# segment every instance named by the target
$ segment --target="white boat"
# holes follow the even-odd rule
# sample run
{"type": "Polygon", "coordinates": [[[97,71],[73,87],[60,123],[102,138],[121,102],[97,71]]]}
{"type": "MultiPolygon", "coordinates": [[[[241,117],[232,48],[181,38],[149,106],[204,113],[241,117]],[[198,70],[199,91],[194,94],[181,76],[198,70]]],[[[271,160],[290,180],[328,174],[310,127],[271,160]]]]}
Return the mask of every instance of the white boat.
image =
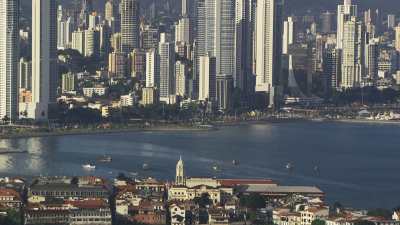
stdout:
{"type": "Polygon", "coordinates": [[[216,172],[220,172],[222,170],[221,167],[216,164],[212,166],[212,169],[216,172]]]}
{"type": "Polygon", "coordinates": [[[81,166],[84,168],[82,169],[91,170],[95,170],[96,168],[96,166],[94,165],[89,164],[85,164],[81,166]]]}
{"type": "Polygon", "coordinates": [[[287,162],[286,169],[289,170],[290,170],[290,171],[294,169],[294,165],[293,164],[289,162],[288,164],[287,162]]]}
{"type": "Polygon", "coordinates": [[[149,164],[145,163],[142,165],[142,169],[145,170],[150,170],[150,168],[149,164]]]}

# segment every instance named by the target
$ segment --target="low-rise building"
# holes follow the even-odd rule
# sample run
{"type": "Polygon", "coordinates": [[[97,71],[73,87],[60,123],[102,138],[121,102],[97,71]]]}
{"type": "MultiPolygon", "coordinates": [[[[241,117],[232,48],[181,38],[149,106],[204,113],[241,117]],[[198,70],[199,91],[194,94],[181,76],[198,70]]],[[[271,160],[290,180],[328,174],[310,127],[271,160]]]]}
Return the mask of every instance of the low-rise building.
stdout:
{"type": "Polygon", "coordinates": [[[131,211],[132,219],[137,222],[140,223],[148,224],[153,225],[161,225],[166,223],[167,215],[166,209],[164,207],[164,203],[162,202],[157,202],[145,200],[141,201],[138,207],[130,207],[129,211],[131,211]]]}
{"type": "Polygon", "coordinates": [[[204,185],[201,185],[192,187],[178,186],[172,186],[168,191],[168,200],[175,200],[182,201],[193,200],[196,198],[200,197],[204,194],[208,194],[210,199],[214,204],[218,204],[227,199],[226,196],[232,196],[233,194],[233,189],[228,187],[215,187],[204,185]]]}
{"type": "Polygon", "coordinates": [[[396,221],[400,221],[400,211],[395,211],[392,216],[392,219],[396,221]]]}
{"type": "Polygon", "coordinates": [[[22,204],[22,200],[20,194],[16,191],[12,189],[6,188],[0,188],[0,207],[4,209],[11,209],[19,211],[22,204]]]}
{"type": "Polygon", "coordinates": [[[304,210],[300,212],[301,216],[301,225],[311,225],[314,220],[319,219],[323,219],[321,220],[328,218],[329,214],[329,207],[325,206],[319,207],[313,207],[315,206],[309,207],[307,206],[304,210]]]}
{"type": "Polygon", "coordinates": [[[99,96],[103,96],[107,94],[108,88],[100,86],[95,86],[97,87],[89,87],[83,88],[83,92],[84,96],[92,98],[94,95],[99,96]]]}

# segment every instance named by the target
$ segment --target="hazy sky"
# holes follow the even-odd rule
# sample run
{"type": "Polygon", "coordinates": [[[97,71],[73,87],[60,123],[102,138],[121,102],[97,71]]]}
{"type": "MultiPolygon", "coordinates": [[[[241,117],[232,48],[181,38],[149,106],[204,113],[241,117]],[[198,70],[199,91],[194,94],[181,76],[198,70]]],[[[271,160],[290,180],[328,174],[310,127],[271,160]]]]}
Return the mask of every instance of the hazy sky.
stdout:
{"type": "MultiPolygon", "coordinates": [[[[324,9],[335,10],[337,5],[338,4],[343,2],[343,0],[285,0],[289,10],[292,12],[297,10],[304,11],[308,9],[315,10],[319,11],[324,9]]],[[[389,11],[393,13],[400,14],[400,0],[352,0],[355,4],[359,5],[360,9],[369,8],[380,8],[386,11],[389,11]]],[[[21,0],[25,9],[29,5],[32,0],[21,0]]],[[[94,0],[95,3],[103,6],[105,0],[94,0]]],[[[73,1],[71,0],[58,0],[65,3],[73,1]]],[[[139,0],[145,2],[150,2],[150,0],[139,0]]],[[[179,2],[181,0],[170,0],[179,2]]],[[[166,1],[164,0],[154,0],[157,1],[166,1]]]]}

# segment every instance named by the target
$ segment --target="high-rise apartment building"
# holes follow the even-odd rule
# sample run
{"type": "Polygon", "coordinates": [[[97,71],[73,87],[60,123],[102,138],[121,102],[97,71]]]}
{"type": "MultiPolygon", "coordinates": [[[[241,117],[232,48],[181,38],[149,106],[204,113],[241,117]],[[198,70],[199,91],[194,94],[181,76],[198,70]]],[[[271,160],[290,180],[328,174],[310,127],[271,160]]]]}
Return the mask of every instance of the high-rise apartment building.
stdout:
{"type": "Polygon", "coordinates": [[[139,4],[137,0],[122,0],[120,4],[121,16],[121,51],[126,54],[128,54],[134,49],[139,47],[139,4]]]}
{"type": "Polygon", "coordinates": [[[269,93],[270,99],[269,103],[271,107],[275,102],[276,98],[279,97],[279,88],[281,73],[281,64],[282,46],[283,4],[282,0],[257,0],[256,27],[255,54],[256,70],[256,86],[255,88],[256,92],[262,92],[269,93]]]}
{"type": "Polygon", "coordinates": [[[337,16],[337,46],[338,50],[343,48],[344,30],[344,26],[345,22],[350,20],[353,17],[357,17],[357,6],[352,4],[352,0],[344,0],[344,4],[342,5],[338,5],[337,16]]]}
{"type": "Polygon", "coordinates": [[[160,79],[159,56],[156,49],[151,49],[146,52],[146,87],[153,87],[157,89],[159,89],[160,79]]]}
{"type": "Polygon", "coordinates": [[[0,0],[0,119],[6,118],[13,121],[18,119],[18,77],[19,41],[19,0],[0,0]]]}
{"type": "Polygon", "coordinates": [[[188,69],[187,65],[183,62],[178,60],[175,64],[175,87],[176,93],[174,93],[178,96],[184,97],[187,96],[187,75],[188,69]]]}
{"type": "Polygon", "coordinates": [[[255,25],[255,0],[236,0],[235,29],[235,61],[234,72],[235,70],[234,79],[234,86],[240,89],[245,93],[250,92],[250,88],[255,88],[250,86],[250,80],[252,79],[253,75],[252,65],[253,61],[253,44],[255,25]]]}
{"type": "Polygon", "coordinates": [[[170,41],[167,33],[160,33],[160,41],[158,50],[159,56],[159,61],[160,85],[159,90],[160,96],[160,100],[168,102],[170,95],[175,95],[175,78],[174,76],[175,72],[174,68],[175,62],[175,56],[174,45],[170,41]]]}
{"type": "Polygon", "coordinates": [[[57,68],[57,8],[56,1],[48,0],[33,0],[32,3],[32,102],[28,108],[27,113],[28,117],[37,120],[43,120],[48,118],[48,108],[50,103],[54,103],[56,101],[57,91],[57,79],[58,75],[57,68]]]}
{"type": "MultiPolygon", "coordinates": [[[[226,84],[219,87],[225,86],[232,87],[233,85],[234,67],[235,61],[234,57],[235,53],[235,0],[206,0],[198,2],[197,15],[197,42],[198,46],[195,46],[198,50],[196,58],[197,68],[198,69],[200,61],[199,57],[208,55],[216,58],[216,63],[217,79],[226,84]]],[[[217,98],[224,101],[217,102],[218,108],[224,110],[230,107],[230,103],[229,99],[231,95],[231,88],[225,89],[217,89],[217,95],[224,95],[217,98]]]]}
{"type": "Polygon", "coordinates": [[[360,86],[363,73],[364,69],[364,43],[365,45],[364,36],[364,28],[361,22],[357,21],[357,17],[352,17],[350,20],[344,23],[343,29],[342,68],[341,73],[342,71],[341,88],[351,88],[355,87],[360,86]]]}
{"type": "Polygon", "coordinates": [[[215,57],[206,56],[202,56],[201,58],[200,56],[199,77],[199,100],[204,101],[209,100],[207,101],[214,102],[215,104],[216,98],[216,61],[215,57]]]}

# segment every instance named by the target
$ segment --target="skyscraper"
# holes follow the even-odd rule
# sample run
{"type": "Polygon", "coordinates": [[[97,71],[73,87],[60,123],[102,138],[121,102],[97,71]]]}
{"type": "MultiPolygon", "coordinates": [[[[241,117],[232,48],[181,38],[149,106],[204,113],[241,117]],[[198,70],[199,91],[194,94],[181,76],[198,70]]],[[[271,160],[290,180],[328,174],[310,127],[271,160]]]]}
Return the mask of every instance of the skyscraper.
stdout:
{"type": "Polygon", "coordinates": [[[122,0],[121,3],[121,51],[126,54],[128,54],[134,49],[139,47],[139,5],[137,0],[122,0]]]}
{"type": "Polygon", "coordinates": [[[387,16],[387,21],[388,29],[393,29],[396,25],[396,15],[390,14],[387,16]]]}
{"type": "Polygon", "coordinates": [[[159,59],[160,65],[159,69],[160,77],[160,84],[159,88],[160,94],[160,101],[168,102],[169,96],[175,94],[175,78],[174,76],[175,72],[174,68],[175,62],[175,53],[173,45],[170,41],[168,37],[167,33],[160,33],[160,41],[158,50],[159,52],[159,59]]]}
{"type": "Polygon", "coordinates": [[[400,52],[400,26],[397,26],[395,29],[395,47],[398,52],[400,52]]]}
{"type": "Polygon", "coordinates": [[[159,57],[157,52],[156,49],[151,49],[146,52],[146,87],[150,88],[153,87],[157,89],[159,89],[159,84],[160,80],[159,73],[159,57]]]}
{"type": "Polygon", "coordinates": [[[184,17],[180,19],[179,19],[178,23],[175,24],[175,42],[183,42],[187,44],[190,44],[191,37],[190,28],[190,21],[188,17],[184,17]]]}
{"type": "Polygon", "coordinates": [[[290,45],[294,43],[294,22],[292,17],[288,17],[286,21],[284,21],[283,30],[283,46],[282,53],[284,54],[288,54],[288,50],[290,45]]]}
{"type": "Polygon", "coordinates": [[[342,73],[341,88],[351,88],[355,87],[360,86],[363,72],[364,70],[364,43],[364,30],[361,22],[357,21],[357,17],[352,17],[349,21],[345,22],[343,28],[343,42],[342,69],[342,73]]]}
{"type": "Polygon", "coordinates": [[[19,0],[0,0],[0,119],[7,118],[11,121],[18,119],[18,73],[19,43],[19,0]]]}
{"type": "Polygon", "coordinates": [[[57,10],[56,1],[50,0],[33,0],[32,3],[32,82],[32,102],[28,112],[28,117],[38,120],[48,119],[48,111],[49,103],[53,103],[56,99],[57,83],[57,22],[57,15],[56,17],[57,10]]]}
{"type": "Polygon", "coordinates": [[[188,0],[181,0],[181,16],[187,16],[188,14],[188,0]]]}
{"type": "MultiPolygon", "coordinates": [[[[205,0],[198,2],[197,17],[197,40],[198,46],[196,46],[198,50],[196,62],[200,63],[200,57],[208,55],[216,57],[216,63],[217,79],[226,84],[219,87],[225,86],[230,87],[234,85],[232,84],[234,72],[235,22],[235,0],[205,0]]],[[[231,88],[222,90],[217,88],[217,95],[227,95],[225,96],[220,96],[216,99],[224,100],[217,103],[219,109],[223,110],[229,108],[230,102],[229,100],[231,88]]]]}
{"type": "Polygon", "coordinates": [[[366,44],[366,51],[365,55],[366,59],[365,58],[366,70],[366,78],[367,78],[372,81],[373,81],[377,78],[378,74],[378,67],[379,47],[379,41],[375,39],[370,39],[372,40],[368,40],[368,44],[366,44]]]}
{"type": "Polygon", "coordinates": [[[187,75],[188,69],[185,63],[181,61],[178,60],[175,64],[175,83],[176,95],[179,96],[183,97],[187,96],[187,75]]]}
{"type": "Polygon", "coordinates": [[[325,50],[324,54],[323,69],[324,73],[323,78],[324,91],[325,89],[328,94],[332,89],[335,90],[339,88],[340,80],[340,76],[339,78],[341,68],[340,63],[341,59],[340,54],[340,50],[334,47],[329,47],[325,50]]]}
{"type": "Polygon", "coordinates": [[[283,2],[280,0],[257,0],[256,25],[256,41],[255,45],[256,63],[256,85],[255,90],[258,92],[262,92],[269,93],[270,99],[269,103],[271,107],[275,102],[278,92],[281,73],[282,38],[283,8],[283,2]]]}
{"type": "Polygon", "coordinates": [[[337,18],[337,47],[338,49],[342,49],[343,45],[343,38],[344,26],[345,22],[351,19],[352,16],[357,17],[357,7],[356,5],[352,5],[352,0],[344,0],[344,4],[342,5],[338,5],[337,18]]]}
{"type": "Polygon", "coordinates": [[[249,92],[249,80],[251,79],[252,75],[253,49],[254,26],[254,22],[255,0],[236,0],[235,29],[235,63],[234,86],[240,89],[245,92],[249,92]]]}
{"type": "Polygon", "coordinates": [[[107,24],[111,29],[112,33],[115,33],[120,31],[120,21],[119,8],[115,1],[113,0],[108,0],[105,5],[105,19],[107,23],[107,24]]]}
{"type": "Polygon", "coordinates": [[[203,56],[201,58],[200,56],[199,77],[199,100],[205,101],[206,100],[210,101],[215,103],[216,99],[216,61],[215,57],[203,56]]]}
{"type": "Polygon", "coordinates": [[[330,33],[334,30],[333,27],[333,18],[334,14],[328,11],[323,13],[322,12],[320,19],[320,24],[321,30],[320,28],[321,33],[328,34],[326,33],[330,33]]]}

